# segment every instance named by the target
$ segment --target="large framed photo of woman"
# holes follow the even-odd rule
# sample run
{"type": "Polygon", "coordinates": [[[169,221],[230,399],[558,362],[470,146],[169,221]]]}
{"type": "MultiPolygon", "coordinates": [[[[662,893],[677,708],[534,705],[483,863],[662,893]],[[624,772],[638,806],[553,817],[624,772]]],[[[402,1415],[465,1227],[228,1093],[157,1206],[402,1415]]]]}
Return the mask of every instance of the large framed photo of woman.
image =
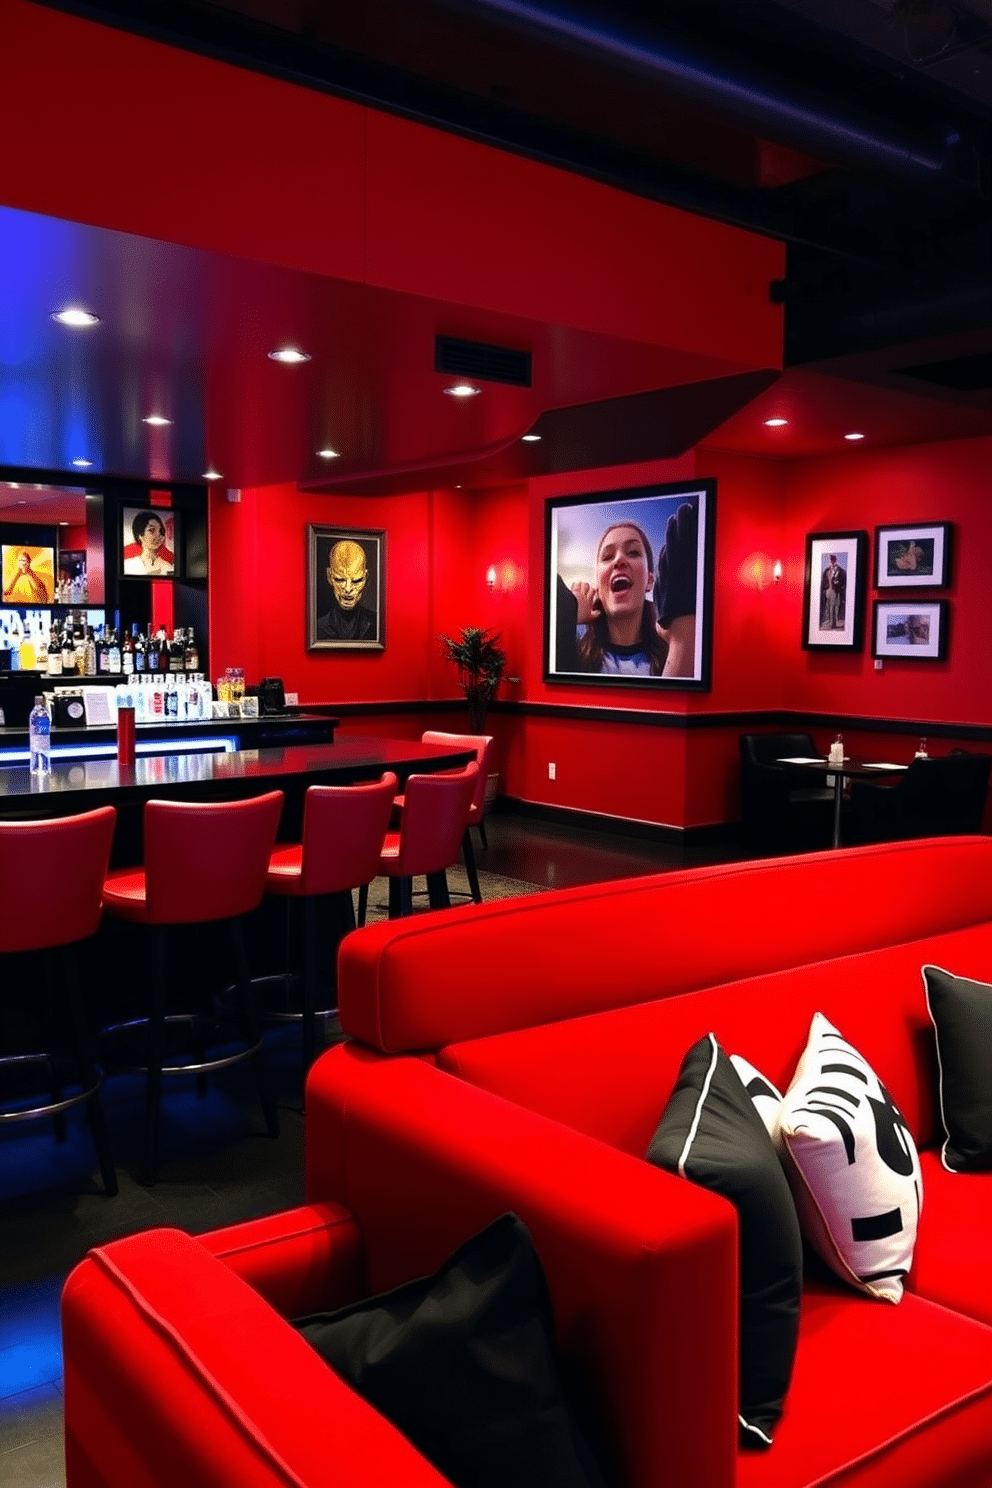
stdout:
{"type": "Polygon", "coordinates": [[[897,526],[880,526],[875,529],[876,541],[875,588],[920,588],[941,589],[949,586],[952,524],[944,523],[916,523],[897,526]]]}
{"type": "Polygon", "coordinates": [[[343,649],[385,650],[385,531],[309,525],[307,529],[307,650],[312,651],[343,649]]]}
{"type": "Polygon", "coordinates": [[[544,676],[547,681],[706,690],[710,686],[715,481],[703,480],[553,498],[546,505],[545,639],[544,676]]]}
{"type": "Polygon", "coordinates": [[[803,616],[803,648],[809,650],[834,651],[860,651],[863,646],[864,600],[866,579],[867,535],[865,531],[807,534],[803,616]]]}
{"type": "Polygon", "coordinates": [[[180,515],[170,508],[123,506],[121,510],[121,577],[173,578],[179,575],[180,515]]]}

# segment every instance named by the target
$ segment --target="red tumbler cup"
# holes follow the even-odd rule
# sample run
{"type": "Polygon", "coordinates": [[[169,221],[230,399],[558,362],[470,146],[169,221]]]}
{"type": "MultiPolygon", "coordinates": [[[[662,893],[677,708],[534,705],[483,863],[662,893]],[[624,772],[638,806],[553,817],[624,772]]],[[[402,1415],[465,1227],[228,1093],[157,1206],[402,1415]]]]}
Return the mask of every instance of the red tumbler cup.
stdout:
{"type": "Polygon", "coordinates": [[[117,752],[119,764],[129,766],[135,763],[135,711],[133,707],[122,706],[118,708],[117,723],[117,752]]]}

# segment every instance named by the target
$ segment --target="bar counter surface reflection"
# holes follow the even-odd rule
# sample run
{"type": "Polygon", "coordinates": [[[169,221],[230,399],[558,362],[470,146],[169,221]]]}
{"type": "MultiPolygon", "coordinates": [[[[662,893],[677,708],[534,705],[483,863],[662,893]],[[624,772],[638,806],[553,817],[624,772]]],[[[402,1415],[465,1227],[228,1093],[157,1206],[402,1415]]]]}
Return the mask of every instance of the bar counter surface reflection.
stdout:
{"type": "Polygon", "coordinates": [[[43,815],[46,809],[62,815],[68,810],[90,809],[94,802],[86,797],[93,792],[126,800],[141,800],[157,795],[205,797],[204,787],[223,786],[223,795],[250,795],[285,781],[341,784],[378,778],[384,770],[394,770],[402,783],[410,773],[458,768],[476,757],[474,751],[388,738],[340,736],[333,744],[301,745],[245,750],[144,755],[128,766],[112,758],[83,761],[53,760],[51,774],[41,783],[23,766],[0,768],[0,810],[7,814],[43,815]]]}

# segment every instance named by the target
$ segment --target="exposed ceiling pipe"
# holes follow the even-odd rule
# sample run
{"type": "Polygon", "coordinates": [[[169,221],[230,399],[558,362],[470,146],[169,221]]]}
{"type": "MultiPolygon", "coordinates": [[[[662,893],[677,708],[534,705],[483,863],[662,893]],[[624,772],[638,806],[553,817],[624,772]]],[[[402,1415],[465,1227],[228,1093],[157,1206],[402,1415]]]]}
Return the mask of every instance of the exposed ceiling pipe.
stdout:
{"type": "Polygon", "coordinates": [[[764,74],[734,59],[727,58],[661,32],[636,30],[613,15],[534,3],[530,0],[446,0],[459,9],[502,20],[552,42],[618,64],[655,80],[667,93],[711,110],[767,139],[839,165],[871,172],[912,185],[960,184],[960,135],[949,127],[943,134],[912,131],[870,116],[835,99],[821,97],[782,78],[764,74]]]}

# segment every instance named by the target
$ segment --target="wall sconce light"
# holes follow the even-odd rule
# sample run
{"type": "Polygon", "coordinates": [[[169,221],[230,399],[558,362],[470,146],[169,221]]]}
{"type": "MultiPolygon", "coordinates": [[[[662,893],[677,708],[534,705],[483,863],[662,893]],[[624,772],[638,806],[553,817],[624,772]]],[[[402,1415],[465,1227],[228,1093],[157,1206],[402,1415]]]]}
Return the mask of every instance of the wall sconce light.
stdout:
{"type": "Polygon", "coordinates": [[[495,566],[491,565],[487,570],[486,575],[487,586],[491,592],[495,590],[497,579],[497,574],[495,566]]]}
{"type": "Polygon", "coordinates": [[[783,568],[781,560],[776,560],[773,566],[772,573],[773,581],[776,585],[782,580],[783,568]]]}

